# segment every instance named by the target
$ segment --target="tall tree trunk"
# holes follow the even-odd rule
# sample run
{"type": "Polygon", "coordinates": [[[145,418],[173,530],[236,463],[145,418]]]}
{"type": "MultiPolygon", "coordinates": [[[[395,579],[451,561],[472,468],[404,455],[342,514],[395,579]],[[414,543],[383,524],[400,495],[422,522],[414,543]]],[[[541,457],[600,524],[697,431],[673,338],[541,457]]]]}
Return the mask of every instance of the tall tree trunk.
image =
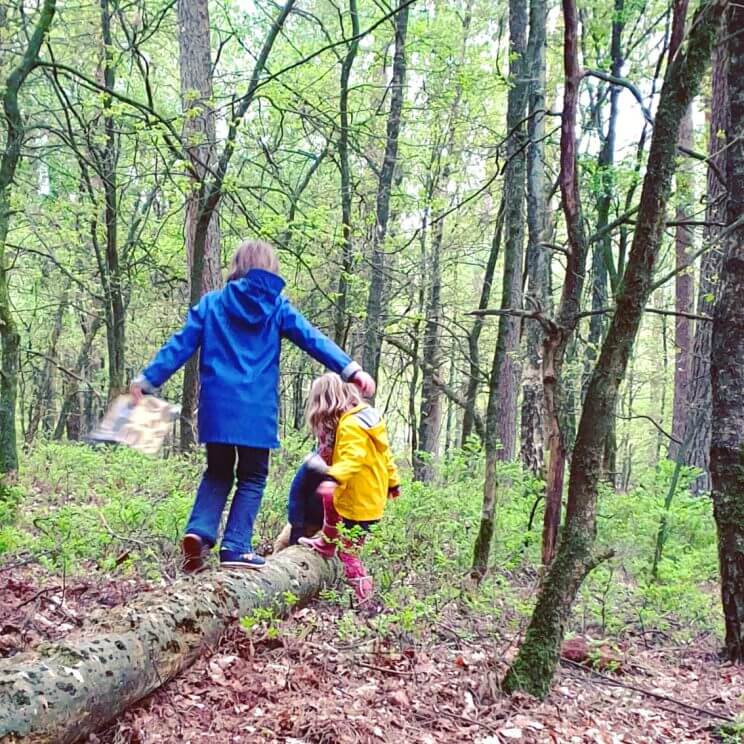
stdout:
{"type": "MultiPolygon", "coordinates": [[[[442,257],[444,237],[444,218],[438,218],[432,229],[431,252],[427,266],[430,282],[423,345],[422,388],[417,452],[426,453],[423,457],[416,455],[413,464],[416,479],[426,482],[432,480],[434,473],[434,464],[438,452],[442,420],[442,392],[438,382],[442,358],[441,349],[441,329],[442,307],[441,293],[442,277],[442,257]]],[[[438,151],[433,159],[441,166],[436,176],[432,196],[447,197],[456,141],[456,133],[462,96],[462,83],[458,80],[449,116],[449,123],[444,143],[444,150],[437,145],[438,151]]],[[[456,75],[464,63],[471,20],[472,0],[468,0],[462,24],[462,40],[459,60],[455,69],[456,75]]]]}
{"type": "Polygon", "coordinates": [[[125,385],[125,311],[118,241],[118,215],[117,170],[119,152],[116,123],[113,114],[113,93],[115,85],[115,76],[111,22],[113,13],[110,9],[109,0],[100,0],[101,14],[100,18],[103,48],[102,73],[105,90],[102,103],[105,114],[103,120],[104,145],[102,150],[100,167],[104,193],[105,273],[104,289],[106,301],[108,364],[108,400],[123,392],[125,385]]]}
{"type": "Polygon", "coordinates": [[[401,126],[401,118],[405,92],[406,60],[406,39],[410,6],[404,0],[400,0],[395,19],[395,46],[391,84],[390,108],[387,120],[385,150],[378,183],[371,263],[371,276],[367,302],[363,355],[363,366],[373,377],[377,377],[384,329],[384,306],[383,300],[385,257],[384,245],[390,212],[390,198],[398,157],[398,143],[401,126]]]}
{"type": "MultiPolygon", "coordinates": [[[[465,446],[475,429],[477,398],[482,376],[480,365],[479,340],[485,320],[485,315],[476,315],[468,337],[468,381],[466,390],[461,437],[461,446],[465,446]]],[[[504,217],[504,200],[502,196],[496,218],[492,241],[482,283],[478,309],[485,310],[488,306],[490,298],[495,270],[499,255],[503,229],[504,217]]]]}
{"type": "Polygon", "coordinates": [[[341,187],[343,247],[341,271],[339,275],[334,324],[334,339],[339,346],[345,346],[347,331],[347,311],[349,280],[353,267],[353,250],[351,221],[352,203],[352,194],[349,155],[349,132],[350,124],[348,107],[349,81],[352,66],[358,50],[359,21],[356,0],[349,0],[349,12],[351,20],[351,39],[341,68],[339,108],[340,130],[338,142],[338,152],[341,187]]]}
{"type": "MultiPolygon", "coordinates": [[[[709,167],[707,174],[707,196],[705,242],[713,246],[703,254],[700,265],[696,314],[712,317],[722,256],[722,252],[715,241],[720,230],[716,225],[724,223],[726,215],[725,193],[726,187],[717,174],[726,171],[725,133],[729,131],[729,120],[727,90],[727,52],[723,27],[718,42],[714,48],[711,74],[712,86],[709,127],[709,156],[714,167],[709,167]]],[[[692,486],[697,493],[710,490],[709,459],[711,435],[711,412],[712,408],[710,364],[712,324],[708,322],[697,322],[694,336],[690,380],[688,388],[688,410],[697,414],[688,416],[686,439],[688,443],[684,464],[698,468],[703,471],[692,486]]]]}
{"type": "MultiPolygon", "coordinates": [[[[660,98],[632,246],[616,308],[588,388],[571,464],[566,522],[558,552],[541,586],[525,639],[504,681],[506,691],[522,689],[541,698],[547,694],[555,669],[566,623],[583,579],[602,558],[594,553],[597,490],[601,476],[602,449],[616,405],[618,390],[625,373],[644,309],[653,285],[653,271],[662,238],[676,157],[676,146],[680,124],[690,103],[696,94],[710,58],[717,31],[727,0],[703,3],[693,20],[686,49],[678,53],[668,68],[660,98]]],[[[573,0],[563,0],[566,35],[566,58],[576,62],[576,9],[573,0]]]]}
{"type": "MultiPolygon", "coordinates": [[[[622,88],[616,85],[610,85],[610,108],[607,128],[598,159],[599,190],[597,204],[597,219],[596,232],[603,236],[594,244],[592,262],[591,310],[595,313],[590,317],[588,340],[585,353],[582,386],[582,401],[585,395],[592,369],[597,357],[606,325],[606,316],[599,311],[608,306],[608,277],[612,276],[616,285],[616,276],[612,251],[612,235],[608,228],[610,211],[615,190],[615,178],[614,168],[617,122],[619,110],[618,102],[622,88]]],[[[622,36],[624,28],[625,0],[615,0],[611,36],[611,74],[615,77],[621,77],[624,58],[622,47],[622,36]]],[[[615,434],[613,428],[605,445],[604,465],[606,478],[613,478],[609,461],[615,434]]]]}
{"type": "Polygon", "coordinates": [[[582,214],[577,158],[576,125],[579,89],[582,73],[578,58],[578,14],[573,0],[564,0],[564,101],[561,126],[560,163],[559,181],[568,237],[567,266],[556,323],[551,324],[545,337],[543,355],[543,379],[548,427],[548,460],[542,542],[542,559],[545,566],[551,562],[555,554],[561,511],[566,454],[566,435],[561,423],[566,419],[567,393],[562,377],[565,352],[576,327],[583,289],[588,246],[582,214]]]}
{"type": "MultiPolygon", "coordinates": [[[[60,440],[67,429],[68,439],[73,440],[79,439],[84,427],[83,407],[81,405],[79,388],[75,385],[66,395],[53,433],[53,439],[60,440]]],[[[95,338],[103,322],[102,314],[97,314],[85,331],[82,345],[78,355],[74,370],[77,376],[85,378],[89,371],[91,356],[91,352],[95,338]]]]}
{"type": "Polygon", "coordinates": [[[728,70],[727,74],[730,128],[727,132],[726,178],[728,186],[726,213],[729,233],[725,241],[725,255],[721,272],[721,285],[716,302],[712,334],[711,369],[712,387],[712,430],[710,460],[714,514],[717,528],[722,600],[725,625],[725,646],[728,659],[739,664],[744,663],[744,303],[744,226],[731,227],[744,216],[744,32],[744,6],[731,2],[727,26],[728,70]]]}
{"type": "Polygon", "coordinates": [[[18,464],[16,430],[16,411],[19,359],[20,335],[13,314],[9,292],[9,277],[10,267],[7,263],[5,252],[11,214],[11,190],[20,157],[25,133],[23,119],[18,100],[19,91],[38,62],[40,48],[53,19],[56,8],[56,0],[44,0],[34,29],[21,60],[11,71],[2,89],[1,97],[6,128],[5,148],[0,159],[0,341],[2,348],[0,359],[0,478],[17,470],[18,464]]]}
{"type": "MultiPolygon", "coordinates": [[[[501,309],[520,311],[522,302],[522,275],[524,231],[524,206],[527,127],[525,119],[529,89],[526,54],[527,50],[528,0],[509,0],[510,62],[510,85],[507,104],[507,130],[509,134],[504,189],[504,224],[506,231],[501,309]]],[[[518,373],[513,355],[519,344],[521,318],[516,314],[501,315],[492,366],[487,411],[485,449],[486,459],[483,503],[480,526],[474,549],[473,574],[479,577],[486,573],[494,528],[497,489],[496,464],[498,460],[513,459],[515,452],[518,373]]]]}
{"type": "MultiPolygon", "coordinates": [[[[684,315],[693,312],[694,286],[693,275],[689,270],[693,245],[693,231],[689,225],[677,224],[675,240],[675,263],[677,271],[675,278],[675,307],[676,311],[674,340],[675,348],[674,385],[672,424],[671,435],[681,443],[685,437],[686,420],[689,412],[687,404],[688,389],[691,367],[692,339],[692,320],[684,315]]],[[[676,221],[681,223],[692,218],[693,198],[693,175],[690,158],[686,158],[680,162],[676,175],[676,221]]],[[[687,11],[688,0],[676,0],[672,33],[670,39],[670,59],[675,55],[683,38],[687,11]]],[[[678,142],[679,149],[693,150],[693,131],[692,106],[689,106],[681,125],[678,142]]],[[[669,447],[668,458],[677,461],[680,445],[672,440],[669,447]]]]}
{"type": "MultiPolygon", "coordinates": [[[[194,187],[187,196],[184,227],[186,254],[189,276],[193,283],[193,268],[200,207],[199,186],[210,173],[214,164],[214,149],[216,134],[216,124],[212,101],[213,89],[208,0],[178,0],[180,90],[184,118],[183,135],[187,155],[192,166],[191,179],[194,187]]],[[[199,288],[190,287],[189,296],[192,305],[205,293],[219,288],[222,284],[219,219],[216,211],[211,214],[207,226],[199,288]]],[[[180,446],[184,452],[195,444],[195,427],[193,421],[198,401],[199,382],[198,355],[194,355],[186,364],[183,379],[180,446]]]]}
{"type": "Polygon", "coordinates": [[[54,371],[56,365],[57,347],[64,325],[64,317],[68,307],[68,295],[70,283],[69,279],[64,289],[55,315],[46,356],[44,360],[34,402],[31,407],[31,413],[25,435],[26,442],[31,443],[34,439],[40,426],[46,435],[51,434],[52,424],[54,371]]]}
{"type": "MultiPolygon", "coordinates": [[[[530,0],[530,28],[527,51],[527,64],[531,72],[528,112],[527,187],[527,212],[528,240],[526,264],[527,282],[527,295],[532,303],[544,311],[549,310],[550,299],[549,288],[550,254],[545,244],[549,241],[550,216],[545,173],[544,150],[546,91],[546,26],[547,14],[545,0],[530,0]]],[[[545,410],[542,377],[542,358],[543,328],[537,320],[525,318],[525,362],[523,370],[521,421],[521,459],[524,467],[536,476],[542,476],[544,464],[544,422],[545,410]]]]}

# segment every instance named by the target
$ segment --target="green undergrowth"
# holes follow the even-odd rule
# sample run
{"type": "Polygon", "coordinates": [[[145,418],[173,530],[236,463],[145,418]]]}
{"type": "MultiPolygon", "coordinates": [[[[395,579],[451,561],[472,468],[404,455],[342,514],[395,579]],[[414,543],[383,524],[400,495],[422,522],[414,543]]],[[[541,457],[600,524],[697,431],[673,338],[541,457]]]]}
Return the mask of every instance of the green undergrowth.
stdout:
{"type": "MultiPolygon", "coordinates": [[[[344,589],[328,590],[323,598],[339,607],[339,632],[351,640],[371,633],[416,635],[438,626],[464,635],[513,634],[526,626],[539,578],[542,483],[508,463],[499,466],[499,500],[490,574],[477,587],[468,575],[480,512],[482,488],[482,458],[478,451],[470,450],[453,452],[441,466],[437,484],[413,483],[405,473],[401,498],[390,503],[384,518],[365,546],[364,555],[387,611],[370,621],[345,610],[351,603],[344,589]]],[[[126,449],[92,448],[81,445],[49,443],[36,446],[25,459],[19,483],[0,498],[0,563],[12,562],[15,556],[33,554],[53,573],[71,575],[93,571],[168,580],[178,569],[178,541],[186,521],[202,469],[202,454],[153,460],[126,449]]],[[[644,472],[631,492],[618,494],[604,487],[599,500],[598,545],[615,549],[615,557],[598,567],[585,582],[572,620],[572,631],[602,636],[660,631],[690,636],[702,631],[718,631],[715,531],[709,499],[690,495],[686,488],[694,473],[684,472],[668,514],[668,538],[656,581],[651,578],[651,564],[665,497],[672,475],[671,463],[644,472]]],[[[286,495],[296,467],[307,450],[307,441],[298,437],[285,442],[284,449],[273,457],[270,480],[256,529],[255,546],[267,550],[285,521],[286,495]]]]}

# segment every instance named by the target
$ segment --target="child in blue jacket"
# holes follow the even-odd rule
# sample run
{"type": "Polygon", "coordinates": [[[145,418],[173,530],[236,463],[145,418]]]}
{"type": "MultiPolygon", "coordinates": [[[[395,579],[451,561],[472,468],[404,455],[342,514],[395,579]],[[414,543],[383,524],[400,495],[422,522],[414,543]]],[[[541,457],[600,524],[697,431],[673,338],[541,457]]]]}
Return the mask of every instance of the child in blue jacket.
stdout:
{"type": "Polygon", "coordinates": [[[259,568],[266,562],[252,551],[252,532],[268,474],[269,450],[278,447],[278,400],[281,340],[285,337],[368,396],[374,394],[375,382],[350,357],[306,320],[281,293],[286,283],[278,276],[278,259],[272,246],[261,241],[247,241],[236,252],[225,288],[206,294],[197,305],[191,308],[184,327],[167,341],[130,388],[136,402],[165,383],[200,348],[200,390],[198,416],[199,441],[206,444],[207,467],[200,484],[182,544],[185,572],[203,570],[205,557],[216,542],[222,512],[235,479],[237,455],[237,484],[221,545],[220,560],[222,567],[259,568]]]}

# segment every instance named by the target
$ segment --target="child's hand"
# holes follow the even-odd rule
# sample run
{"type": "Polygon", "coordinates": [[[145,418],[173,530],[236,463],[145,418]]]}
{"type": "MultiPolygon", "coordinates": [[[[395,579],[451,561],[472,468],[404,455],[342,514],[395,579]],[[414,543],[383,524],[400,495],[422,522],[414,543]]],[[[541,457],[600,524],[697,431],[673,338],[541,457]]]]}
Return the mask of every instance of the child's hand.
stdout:
{"type": "Polygon", "coordinates": [[[392,500],[397,499],[400,495],[400,486],[393,486],[388,488],[388,498],[392,500]]]}
{"type": "Polygon", "coordinates": [[[362,370],[355,373],[351,381],[360,391],[364,397],[370,398],[374,395],[376,388],[376,384],[373,378],[369,374],[362,370]]]}
{"type": "Polygon", "coordinates": [[[144,390],[141,382],[133,381],[130,386],[129,392],[132,397],[133,401],[132,401],[135,406],[140,403],[144,395],[144,390]]]}
{"type": "Polygon", "coordinates": [[[328,498],[332,498],[338,485],[335,481],[331,480],[323,480],[319,485],[316,490],[317,495],[322,499],[328,498]]]}

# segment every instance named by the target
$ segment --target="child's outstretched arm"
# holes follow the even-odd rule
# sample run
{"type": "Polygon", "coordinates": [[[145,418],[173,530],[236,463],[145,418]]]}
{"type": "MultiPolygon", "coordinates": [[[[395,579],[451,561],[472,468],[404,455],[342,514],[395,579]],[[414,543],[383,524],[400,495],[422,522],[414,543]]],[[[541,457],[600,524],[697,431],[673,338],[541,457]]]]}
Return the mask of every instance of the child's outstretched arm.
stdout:
{"type": "Polygon", "coordinates": [[[351,382],[359,388],[363,395],[370,396],[375,393],[375,383],[371,376],[362,370],[361,366],[353,360],[329,338],[312,325],[289,301],[284,301],[281,310],[281,331],[282,335],[329,369],[341,375],[345,382],[351,382]]]}
{"type": "Polygon", "coordinates": [[[165,383],[194,353],[201,343],[203,330],[204,312],[204,299],[198,304],[190,309],[185,323],[181,330],[176,333],[163,345],[154,358],[133,382],[130,390],[137,403],[144,393],[151,393],[165,383]]]}

